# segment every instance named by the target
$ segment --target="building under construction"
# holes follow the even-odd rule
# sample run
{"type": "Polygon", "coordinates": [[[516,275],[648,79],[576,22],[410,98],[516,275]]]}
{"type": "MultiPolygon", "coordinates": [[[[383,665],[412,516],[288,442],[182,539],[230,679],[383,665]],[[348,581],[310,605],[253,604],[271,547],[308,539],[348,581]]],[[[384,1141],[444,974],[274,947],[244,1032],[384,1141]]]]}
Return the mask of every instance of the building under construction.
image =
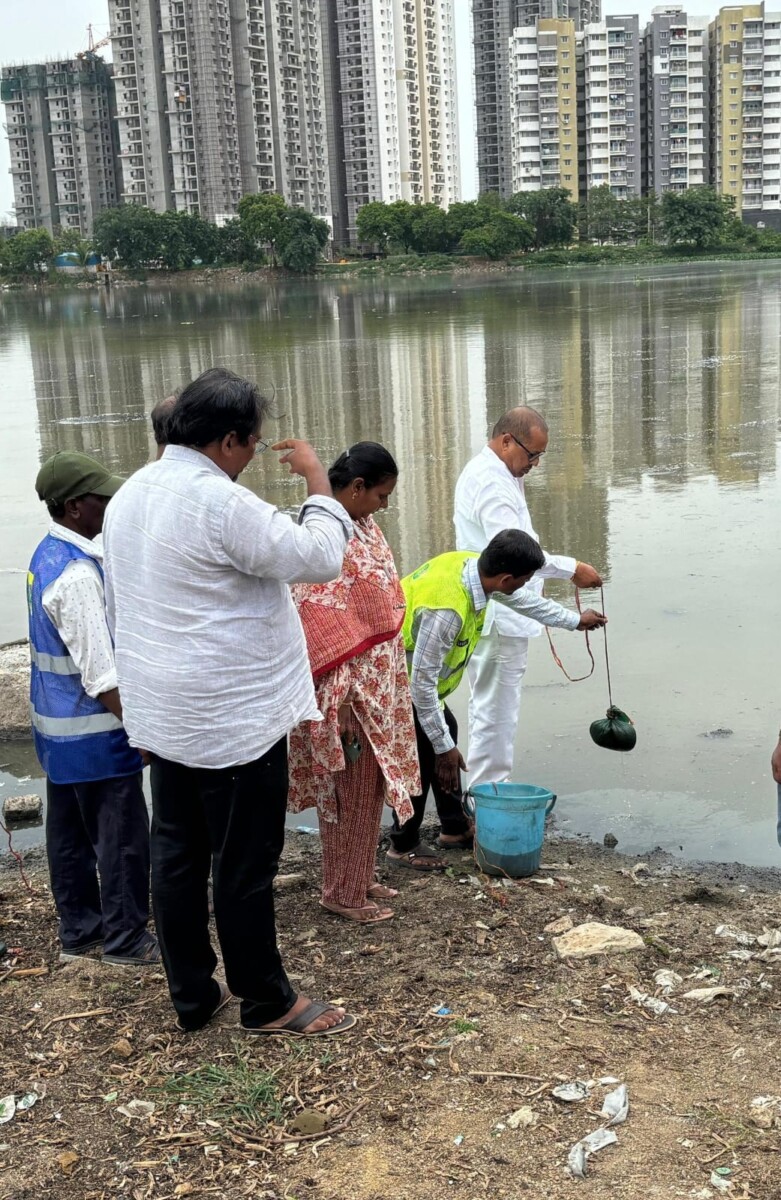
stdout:
{"type": "Polygon", "coordinates": [[[111,66],[90,50],[71,59],[34,65],[5,66],[0,72],[0,99],[5,107],[17,225],[21,228],[71,229],[87,236],[98,211],[118,203],[118,168],[114,113],[114,86],[111,66]]]}

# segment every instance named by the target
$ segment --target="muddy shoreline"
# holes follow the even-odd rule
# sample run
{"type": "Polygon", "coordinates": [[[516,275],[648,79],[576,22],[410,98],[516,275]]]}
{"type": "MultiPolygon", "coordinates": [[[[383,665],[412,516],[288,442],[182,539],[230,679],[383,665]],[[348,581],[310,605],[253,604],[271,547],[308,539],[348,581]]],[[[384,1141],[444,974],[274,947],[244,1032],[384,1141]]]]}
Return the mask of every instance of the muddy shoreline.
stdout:
{"type": "Polygon", "coordinates": [[[430,1200],[432,1191],[464,1200],[607,1196],[614,1200],[665,1200],[682,1197],[772,1200],[778,1195],[781,1108],[756,1108],[757,1096],[774,1096],[781,963],[755,939],[781,927],[780,874],[738,865],[686,864],[658,853],[639,860],[551,831],[536,879],[500,882],[477,876],[471,855],[455,852],[443,877],[391,870],[380,853],[380,876],[400,889],[395,920],[369,929],[341,921],[319,909],[319,841],[310,835],[288,834],[282,870],[301,873],[301,884],[277,897],[280,945],[295,988],[344,1003],[360,1020],[350,1036],[303,1042],[258,1042],[242,1036],[235,1004],[196,1036],[177,1034],[163,974],[112,969],[92,961],[58,964],[53,913],[40,850],[24,856],[34,895],[27,895],[12,860],[0,866],[0,923],[11,953],[0,961],[0,1068],[7,1093],[39,1098],[0,1129],[0,1200],[83,1200],[88,1196],[171,1198],[218,1195],[225,1200],[430,1200]],[[634,935],[636,951],[562,962],[549,929],[588,921],[620,927],[634,935]],[[630,1111],[613,1144],[587,1162],[587,1181],[572,1178],[567,1162],[574,1143],[600,1126],[599,1108],[611,1087],[602,1078],[627,1085],[630,1111]],[[584,1103],[563,1103],[552,1089],[576,1079],[587,1085],[584,1103]],[[715,1000],[687,998],[688,992],[716,986],[715,1000]],[[662,993],[660,971],[671,972],[672,994],[662,993]],[[658,1002],[654,1012],[638,996],[658,1002]]]}

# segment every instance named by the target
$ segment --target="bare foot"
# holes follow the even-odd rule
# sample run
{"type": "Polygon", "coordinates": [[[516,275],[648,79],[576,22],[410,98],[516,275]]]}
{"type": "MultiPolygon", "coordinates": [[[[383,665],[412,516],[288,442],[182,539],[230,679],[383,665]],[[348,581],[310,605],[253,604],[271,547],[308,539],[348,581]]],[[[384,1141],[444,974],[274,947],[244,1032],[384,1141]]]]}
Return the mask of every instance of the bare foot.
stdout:
{"type": "MultiPolygon", "coordinates": [[[[303,1033],[319,1032],[339,1024],[345,1016],[345,1009],[340,1007],[332,1007],[304,1027],[303,1033]]],[[[292,1008],[278,1020],[269,1023],[261,1028],[272,1028],[282,1026],[302,1012],[312,1003],[310,998],[303,996],[299,996],[292,1008]]]]}
{"type": "Polygon", "coordinates": [[[383,885],[378,880],[367,887],[367,898],[372,900],[377,899],[391,899],[395,898],[400,894],[397,889],[383,885]]]}

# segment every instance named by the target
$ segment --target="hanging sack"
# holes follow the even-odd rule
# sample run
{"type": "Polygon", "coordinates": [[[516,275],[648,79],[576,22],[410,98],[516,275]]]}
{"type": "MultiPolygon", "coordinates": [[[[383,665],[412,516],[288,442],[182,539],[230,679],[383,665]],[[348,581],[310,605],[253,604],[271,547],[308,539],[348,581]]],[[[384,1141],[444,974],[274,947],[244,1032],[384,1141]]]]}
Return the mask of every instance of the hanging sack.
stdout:
{"type": "Polygon", "coordinates": [[[627,714],[611,704],[604,719],[594,721],[590,727],[590,734],[593,741],[600,747],[616,751],[625,752],[631,751],[635,746],[637,738],[636,730],[633,723],[627,714]]]}

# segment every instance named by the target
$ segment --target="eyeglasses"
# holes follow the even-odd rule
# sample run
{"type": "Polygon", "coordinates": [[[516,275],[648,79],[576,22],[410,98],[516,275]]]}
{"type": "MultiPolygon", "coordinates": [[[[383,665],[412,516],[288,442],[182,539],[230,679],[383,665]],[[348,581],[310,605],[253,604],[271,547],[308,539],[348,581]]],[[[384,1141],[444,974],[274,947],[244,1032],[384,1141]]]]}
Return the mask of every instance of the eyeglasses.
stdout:
{"type": "Polygon", "coordinates": [[[271,443],[255,435],[250,434],[248,439],[253,445],[253,453],[256,454],[262,453],[268,449],[271,443]]]}
{"type": "Polygon", "coordinates": [[[530,462],[538,460],[547,452],[544,450],[537,452],[532,452],[514,435],[510,433],[510,435],[517,445],[524,450],[528,457],[530,462]]]}

